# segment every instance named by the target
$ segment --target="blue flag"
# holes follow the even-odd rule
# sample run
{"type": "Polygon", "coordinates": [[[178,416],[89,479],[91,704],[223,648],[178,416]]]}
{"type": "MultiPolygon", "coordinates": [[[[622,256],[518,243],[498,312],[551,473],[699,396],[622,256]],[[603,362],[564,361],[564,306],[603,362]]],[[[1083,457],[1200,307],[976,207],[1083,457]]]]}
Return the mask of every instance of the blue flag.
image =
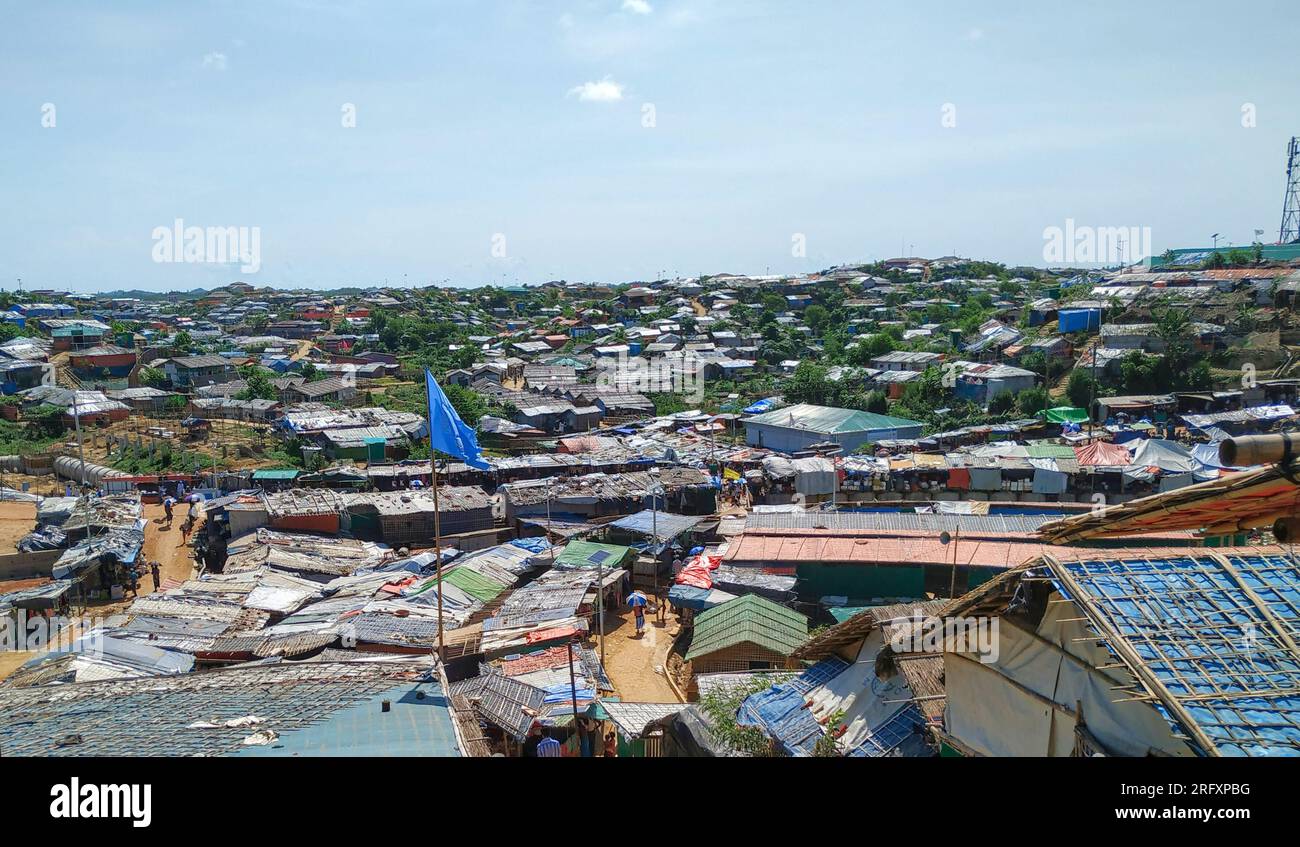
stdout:
{"type": "Polygon", "coordinates": [[[490,465],[481,458],[481,451],[474,430],[462,420],[427,368],[426,371],[426,386],[429,410],[430,445],[433,449],[461,460],[471,467],[482,470],[490,470],[490,465]]]}

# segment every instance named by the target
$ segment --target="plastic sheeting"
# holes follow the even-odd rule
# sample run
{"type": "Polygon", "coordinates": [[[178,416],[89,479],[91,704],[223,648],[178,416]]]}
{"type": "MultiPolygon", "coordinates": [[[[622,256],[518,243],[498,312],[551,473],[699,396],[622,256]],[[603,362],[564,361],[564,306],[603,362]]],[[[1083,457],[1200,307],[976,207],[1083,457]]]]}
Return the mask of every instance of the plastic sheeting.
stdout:
{"type": "Polygon", "coordinates": [[[1132,458],[1129,449],[1121,445],[1107,442],[1095,441],[1074,449],[1078,462],[1081,466],[1114,467],[1125,467],[1132,463],[1132,458]]]}
{"type": "Polygon", "coordinates": [[[1115,664],[1108,651],[1091,637],[1076,607],[1068,603],[1051,604],[1035,635],[1003,620],[998,630],[998,660],[988,665],[964,653],[945,656],[946,728],[962,744],[983,755],[1028,757],[1069,756],[1074,748],[1075,709],[1081,702],[1089,730],[1112,754],[1143,757],[1154,749],[1170,755],[1188,755],[1192,752],[1174,737],[1156,709],[1145,703],[1117,698],[1112,687],[1133,683],[1125,670],[1102,672],[1096,667],[1115,664]],[[1057,705],[1049,707],[1041,697],[1057,705]]]}
{"type": "Polygon", "coordinates": [[[1057,470],[1044,469],[1040,467],[1035,469],[1032,485],[1032,491],[1037,494],[1063,494],[1067,489],[1069,479],[1068,475],[1057,470]]]}
{"type": "Polygon", "coordinates": [[[1162,439],[1148,439],[1139,443],[1134,450],[1131,465],[1157,467],[1163,472],[1182,473],[1189,473],[1197,469],[1197,463],[1188,450],[1175,442],[1162,439]]]}
{"type": "Polygon", "coordinates": [[[795,472],[795,489],[798,493],[806,495],[821,495],[834,493],[838,487],[838,476],[833,462],[829,459],[821,457],[811,457],[793,460],[791,464],[795,472]]]}
{"type": "Polygon", "coordinates": [[[1001,470],[997,468],[969,468],[970,478],[970,488],[974,491],[999,491],[1002,487],[1002,479],[1001,470]]]}
{"type": "Polygon", "coordinates": [[[670,588],[668,596],[669,601],[673,606],[681,608],[688,608],[698,611],[702,611],[719,606],[736,598],[736,595],[718,589],[708,588],[699,588],[691,585],[677,584],[670,588]]]}
{"type": "Polygon", "coordinates": [[[675,578],[676,584],[685,585],[703,589],[712,588],[713,584],[712,572],[719,568],[721,561],[721,557],[698,554],[684,566],[680,573],[675,578]]]}

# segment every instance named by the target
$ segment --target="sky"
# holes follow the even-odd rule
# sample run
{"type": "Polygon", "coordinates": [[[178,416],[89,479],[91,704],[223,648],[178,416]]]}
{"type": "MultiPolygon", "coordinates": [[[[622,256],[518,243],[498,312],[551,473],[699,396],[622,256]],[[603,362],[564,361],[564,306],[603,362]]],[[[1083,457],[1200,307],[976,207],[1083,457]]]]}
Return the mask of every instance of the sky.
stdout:
{"type": "Polygon", "coordinates": [[[443,2],[284,0],[170,3],[3,2],[0,56],[0,288],[189,290],[241,281],[279,287],[539,283],[550,280],[621,282],[710,273],[794,273],[902,255],[963,256],[1043,266],[1046,228],[1148,227],[1151,251],[1219,242],[1275,241],[1282,212],[1286,141],[1300,130],[1295,78],[1300,6],[1294,0],[1063,3],[937,0],[894,2],[768,2],[764,0],[450,0],[443,2]],[[188,257],[171,234],[179,218],[185,227],[235,228],[257,246],[242,262],[201,237],[188,257]]]}

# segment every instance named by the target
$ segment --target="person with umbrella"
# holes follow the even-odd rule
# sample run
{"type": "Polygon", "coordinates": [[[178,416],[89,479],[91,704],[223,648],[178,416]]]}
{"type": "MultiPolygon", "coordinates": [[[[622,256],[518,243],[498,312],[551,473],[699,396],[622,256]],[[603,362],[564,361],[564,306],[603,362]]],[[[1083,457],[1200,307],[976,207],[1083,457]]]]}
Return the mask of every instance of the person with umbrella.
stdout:
{"type": "Polygon", "coordinates": [[[648,603],[648,600],[645,594],[639,590],[635,590],[627,597],[627,604],[633,609],[635,620],[636,630],[638,637],[643,634],[645,623],[645,608],[648,603]]]}

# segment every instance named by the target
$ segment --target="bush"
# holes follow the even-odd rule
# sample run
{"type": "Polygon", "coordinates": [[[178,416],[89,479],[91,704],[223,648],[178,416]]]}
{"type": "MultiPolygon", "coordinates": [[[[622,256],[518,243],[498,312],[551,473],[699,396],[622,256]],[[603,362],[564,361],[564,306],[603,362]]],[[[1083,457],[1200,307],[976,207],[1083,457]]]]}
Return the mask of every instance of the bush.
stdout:
{"type": "Polygon", "coordinates": [[[1008,391],[1003,391],[993,397],[989,404],[988,410],[991,415],[1005,415],[1011,412],[1016,406],[1016,400],[1013,394],[1008,391]]]}

